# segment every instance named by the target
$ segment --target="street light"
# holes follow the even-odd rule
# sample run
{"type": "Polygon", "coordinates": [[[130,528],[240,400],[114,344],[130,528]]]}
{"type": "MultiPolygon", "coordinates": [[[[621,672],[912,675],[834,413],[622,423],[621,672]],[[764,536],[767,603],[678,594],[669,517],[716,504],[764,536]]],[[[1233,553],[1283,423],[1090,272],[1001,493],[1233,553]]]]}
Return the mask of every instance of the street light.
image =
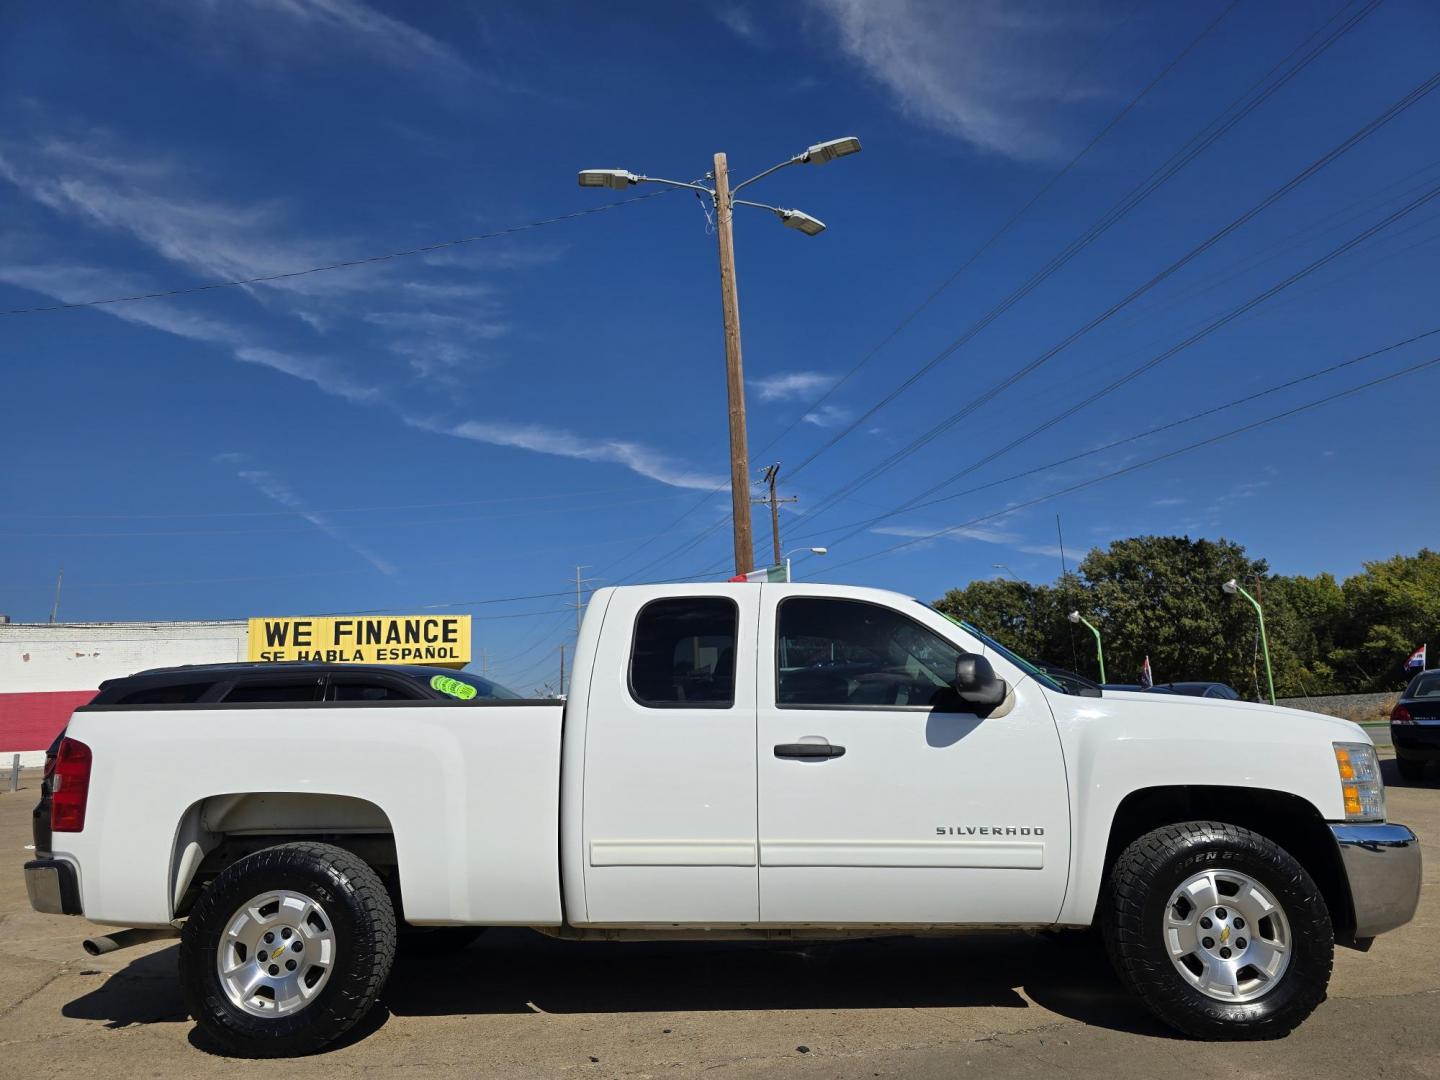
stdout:
{"type": "Polygon", "coordinates": [[[1260,639],[1265,661],[1268,688],[1271,704],[1275,705],[1276,701],[1271,664],[1262,606],[1253,596],[1240,585],[1236,579],[1233,578],[1223,584],[1222,588],[1225,593],[1232,595],[1239,594],[1249,601],[1256,611],[1258,622],[1260,639]]]}
{"type": "Polygon", "coordinates": [[[828,554],[828,548],[823,546],[817,546],[806,548],[797,548],[787,553],[784,557],[783,561],[786,573],[786,582],[792,581],[790,556],[798,552],[804,551],[810,554],[822,556],[828,554]]]}
{"type": "Polygon", "coordinates": [[[713,171],[704,178],[713,181],[713,188],[697,182],[683,182],[637,174],[623,169],[588,169],[578,173],[580,187],[622,189],[645,182],[691,190],[711,201],[716,213],[726,358],[730,448],[732,510],[736,576],[743,576],[753,570],[754,560],[751,526],[748,455],[741,343],[732,222],[733,209],[737,204],[763,209],[775,214],[784,225],[813,237],[826,229],[822,221],[804,212],[735,198],[740,190],[783,168],[799,164],[820,164],[861,151],[860,140],[852,136],[818,143],[731,188],[726,153],[715,153],[713,171]]]}
{"type": "Polygon", "coordinates": [[[1017,582],[1022,581],[1009,565],[998,563],[992,564],[992,568],[1005,571],[1017,582]]]}
{"type": "Polygon", "coordinates": [[[1073,625],[1082,623],[1089,628],[1094,635],[1096,641],[1097,655],[1101,684],[1106,682],[1101,635],[1097,628],[1080,614],[1077,609],[1069,614],[1068,619],[1073,625]]]}

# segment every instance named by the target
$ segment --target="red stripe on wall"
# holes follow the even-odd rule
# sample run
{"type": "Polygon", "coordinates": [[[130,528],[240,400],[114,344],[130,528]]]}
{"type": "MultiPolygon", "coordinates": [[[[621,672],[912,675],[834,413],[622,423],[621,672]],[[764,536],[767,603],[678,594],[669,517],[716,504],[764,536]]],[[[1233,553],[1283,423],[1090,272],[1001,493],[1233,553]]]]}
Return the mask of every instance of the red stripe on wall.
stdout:
{"type": "Polygon", "coordinates": [[[0,693],[0,753],[46,750],[68,721],[73,710],[89,702],[95,695],[95,690],[19,693],[0,693]]]}

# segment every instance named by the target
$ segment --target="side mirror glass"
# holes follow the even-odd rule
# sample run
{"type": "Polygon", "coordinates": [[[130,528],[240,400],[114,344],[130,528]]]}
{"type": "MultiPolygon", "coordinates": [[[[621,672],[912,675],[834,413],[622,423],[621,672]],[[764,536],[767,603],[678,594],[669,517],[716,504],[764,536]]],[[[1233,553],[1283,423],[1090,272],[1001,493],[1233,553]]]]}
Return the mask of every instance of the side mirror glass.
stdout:
{"type": "Polygon", "coordinates": [[[959,699],[967,704],[983,708],[994,708],[1003,702],[1008,692],[1008,687],[1004,680],[998,677],[988,659],[979,654],[965,653],[957,657],[955,678],[952,684],[959,699]]]}

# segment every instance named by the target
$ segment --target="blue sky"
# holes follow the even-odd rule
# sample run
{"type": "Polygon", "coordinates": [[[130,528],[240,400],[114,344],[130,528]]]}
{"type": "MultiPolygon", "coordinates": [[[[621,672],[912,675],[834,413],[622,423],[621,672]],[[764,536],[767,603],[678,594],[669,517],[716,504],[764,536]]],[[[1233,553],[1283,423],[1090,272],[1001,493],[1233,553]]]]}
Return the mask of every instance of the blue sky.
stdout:
{"type": "MultiPolygon", "coordinates": [[[[1031,469],[1031,475],[864,526],[1246,302],[1440,184],[1440,93],[1426,96],[1185,266],[914,453],[831,505],[828,496],[1039,357],[1378,116],[1435,72],[1440,14],[1424,0],[1384,2],[1062,268],[789,479],[798,465],[961,336],[1306,40],[1316,42],[1365,4],[1046,3],[801,0],[791,4],[398,4],[352,0],[8,5],[0,31],[0,310],[24,309],[254,277],[500,230],[638,194],[579,190],[576,169],[611,166],[689,181],[721,150],[744,177],[823,139],[857,134],[865,152],[821,167],[793,167],[750,189],[759,200],[803,208],[831,226],[812,239],[742,207],[735,222],[754,467],[781,461],[786,545],[830,544],[831,555],[798,564],[805,577],[890,586],[928,598],[1006,565],[1037,581],[1057,573],[1056,513],[1072,560],[1115,537],[1152,532],[1234,538],[1282,572],[1352,574],[1364,561],[1433,544],[1440,513],[1428,473],[1437,367],[1232,439],[1045,502],[1040,496],[1439,355],[1438,336],[1156,436],[1047,470],[1047,464],[1435,328],[1440,200],[1418,207],[1325,266],[1106,396],[938,492],[946,495],[1031,469]],[[916,314],[915,310],[1191,43],[1193,48],[1003,235],[916,314]],[[869,354],[871,359],[817,407],[816,399],[869,354]]],[[[0,612],[43,620],[62,565],[65,619],[232,617],[449,605],[469,612],[500,676],[531,684],[574,623],[561,595],[578,564],[604,583],[725,573],[729,544],[724,382],[714,238],[699,201],[679,192],[519,233],[333,272],[147,301],[0,318],[4,468],[0,472],[0,612]]],[[[768,552],[768,520],[756,514],[757,550],[768,552]]]]}

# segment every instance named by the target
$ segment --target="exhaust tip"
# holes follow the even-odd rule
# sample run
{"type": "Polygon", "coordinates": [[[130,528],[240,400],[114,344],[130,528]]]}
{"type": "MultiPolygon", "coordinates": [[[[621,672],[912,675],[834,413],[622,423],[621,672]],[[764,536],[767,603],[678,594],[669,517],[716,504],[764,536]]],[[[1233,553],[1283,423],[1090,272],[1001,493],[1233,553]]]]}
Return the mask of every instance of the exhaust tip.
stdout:
{"type": "Polygon", "coordinates": [[[85,952],[92,957],[96,957],[114,949],[116,947],[113,942],[106,938],[88,938],[83,940],[82,945],[85,952]],[[108,948],[101,944],[103,942],[108,944],[108,948]]]}

